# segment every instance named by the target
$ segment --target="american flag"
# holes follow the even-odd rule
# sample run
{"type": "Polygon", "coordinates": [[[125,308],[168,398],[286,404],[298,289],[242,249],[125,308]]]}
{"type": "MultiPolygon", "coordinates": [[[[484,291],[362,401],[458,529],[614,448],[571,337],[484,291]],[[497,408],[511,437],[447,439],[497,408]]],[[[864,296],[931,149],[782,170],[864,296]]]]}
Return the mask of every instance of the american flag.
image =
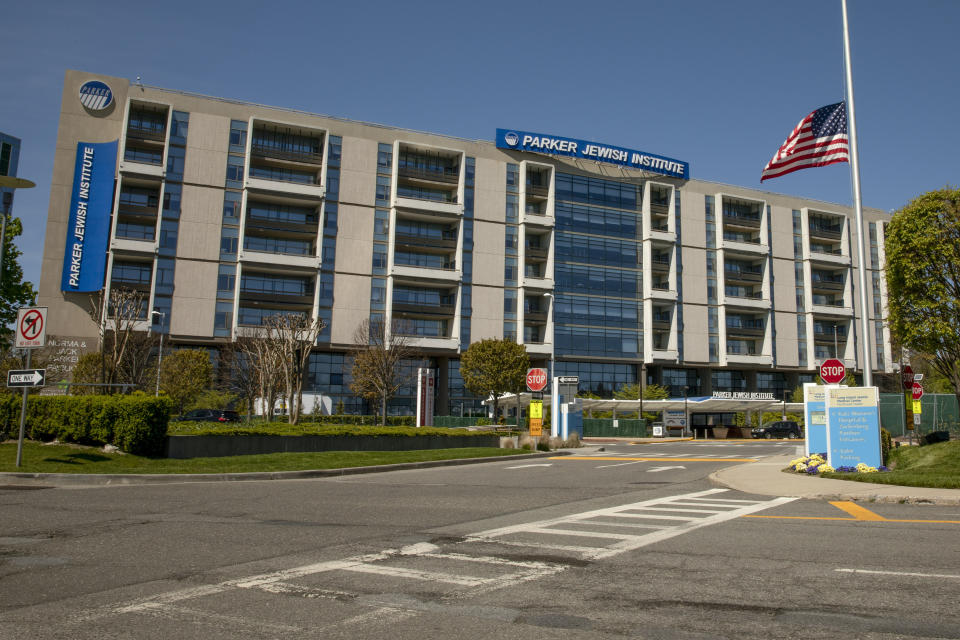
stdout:
{"type": "Polygon", "coordinates": [[[847,118],[844,101],[817,109],[809,114],[799,123],[763,170],[761,181],[781,176],[802,169],[849,161],[849,149],[847,133],[847,118]]]}

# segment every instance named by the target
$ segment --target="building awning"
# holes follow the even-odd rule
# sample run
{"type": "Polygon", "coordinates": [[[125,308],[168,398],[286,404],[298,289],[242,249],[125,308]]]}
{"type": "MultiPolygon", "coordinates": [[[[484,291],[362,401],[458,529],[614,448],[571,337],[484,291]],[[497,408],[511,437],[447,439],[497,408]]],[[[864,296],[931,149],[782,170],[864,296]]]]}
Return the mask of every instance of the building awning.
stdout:
{"type": "MultiPolygon", "coordinates": [[[[803,403],[784,402],[770,399],[727,398],[710,396],[672,398],[661,400],[631,400],[580,398],[584,411],[600,412],[613,411],[619,414],[635,412],[642,408],[645,413],[658,413],[666,410],[681,411],[685,409],[691,413],[719,413],[781,411],[795,413],[803,413],[803,403]]],[[[528,406],[532,397],[531,393],[522,393],[518,396],[511,394],[501,397],[498,404],[502,407],[516,407],[518,400],[522,408],[528,406]]],[[[545,405],[550,403],[550,394],[544,394],[543,398],[545,405]]],[[[484,405],[492,405],[492,399],[484,400],[484,405]]]]}

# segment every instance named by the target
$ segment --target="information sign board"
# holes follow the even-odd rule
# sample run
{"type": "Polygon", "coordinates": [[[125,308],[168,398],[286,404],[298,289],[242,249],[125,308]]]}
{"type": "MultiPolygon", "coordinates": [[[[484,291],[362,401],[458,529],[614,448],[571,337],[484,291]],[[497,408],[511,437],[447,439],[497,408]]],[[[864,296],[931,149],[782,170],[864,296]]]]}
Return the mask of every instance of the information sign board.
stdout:
{"type": "Polygon", "coordinates": [[[826,389],[825,405],[827,421],[828,462],[832,467],[850,466],[854,467],[861,462],[874,467],[882,465],[880,437],[879,398],[877,387],[831,387],[826,389]]]}
{"type": "Polygon", "coordinates": [[[804,419],[806,436],[805,441],[805,452],[807,456],[817,453],[824,453],[828,451],[826,432],[825,400],[827,387],[813,383],[805,383],[803,388],[804,394],[804,419]]]}
{"type": "Polygon", "coordinates": [[[46,323],[47,307],[25,307],[18,310],[16,328],[15,347],[20,348],[40,348],[45,346],[46,340],[46,323]]]}

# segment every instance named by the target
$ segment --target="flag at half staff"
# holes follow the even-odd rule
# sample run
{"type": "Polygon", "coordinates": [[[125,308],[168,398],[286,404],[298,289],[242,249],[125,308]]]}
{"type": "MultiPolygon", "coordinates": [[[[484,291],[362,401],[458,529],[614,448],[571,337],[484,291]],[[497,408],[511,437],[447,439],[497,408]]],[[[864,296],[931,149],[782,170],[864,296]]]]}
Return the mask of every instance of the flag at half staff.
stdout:
{"type": "Polygon", "coordinates": [[[797,170],[828,165],[841,162],[849,162],[849,146],[847,134],[847,115],[844,101],[814,110],[799,123],[763,170],[761,181],[782,176],[797,170]]]}

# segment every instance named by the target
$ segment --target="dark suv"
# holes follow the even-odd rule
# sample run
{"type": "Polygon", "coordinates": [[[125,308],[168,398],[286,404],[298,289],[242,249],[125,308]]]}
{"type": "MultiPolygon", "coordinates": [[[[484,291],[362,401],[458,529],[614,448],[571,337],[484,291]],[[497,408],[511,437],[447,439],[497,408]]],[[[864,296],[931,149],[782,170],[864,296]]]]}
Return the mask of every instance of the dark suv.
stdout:
{"type": "Polygon", "coordinates": [[[764,438],[768,439],[777,438],[782,438],[797,439],[803,437],[799,425],[794,421],[776,421],[751,430],[753,438],[764,438]]]}
{"type": "Polygon", "coordinates": [[[194,409],[183,415],[173,419],[175,421],[219,422],[240,422],[240,417],[237,411],[209,409],[194,409]]]}

